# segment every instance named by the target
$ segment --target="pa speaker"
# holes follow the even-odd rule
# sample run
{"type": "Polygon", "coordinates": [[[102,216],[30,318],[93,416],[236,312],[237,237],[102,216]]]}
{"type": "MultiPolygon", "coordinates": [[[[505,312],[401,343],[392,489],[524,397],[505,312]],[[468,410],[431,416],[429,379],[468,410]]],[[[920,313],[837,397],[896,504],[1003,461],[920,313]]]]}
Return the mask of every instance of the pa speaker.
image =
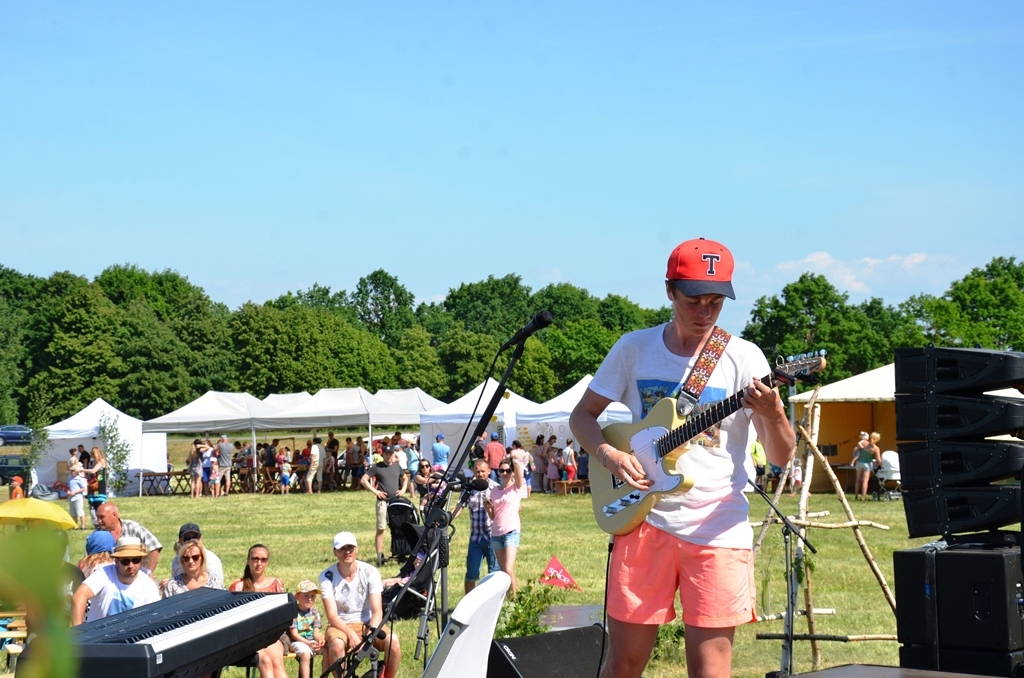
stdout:
{"type": "Polygon", "coordinates": [[[907,491],[903,493],[904,507],[910,538],[944,536],[996,529],[1021,522],[1021,486],[993,485],[981,487],[935,487],[930,489],[907,491]]]}
{"type": "Polygon", "coordinates": [[[597,625],[516,638],[495,639],[490,649],[486,678],[595,678],[598,674],[603,636],[603,629],[597,625]]]}
{"type": "Polygon", "coordinates": [[[977,485],[1010,479],[1024,468],[1024,444],[992,441],[974,442],[941,441],[929,443],[900,443],[897,447],[900,461],[901,483],[904,491],[926,489],[935,486],[977,485]]]}
{"type": "Polygon", "coordinates": [[[895,392],[901,394],[920,393],[954,393],[979,395],[984,392],[1009,387],[1024,381],[1024,353],[988,350],[926,347],[896,349],[895,392]]]}
{"type": "Polygon", "coordinates": [[[896,438],[906,441],[934,439],[981,439],[989,436],[1006,434],[1024,430],[1024,399],[992,396],[981,397],[901,395],[896,398],[896,438]]]}

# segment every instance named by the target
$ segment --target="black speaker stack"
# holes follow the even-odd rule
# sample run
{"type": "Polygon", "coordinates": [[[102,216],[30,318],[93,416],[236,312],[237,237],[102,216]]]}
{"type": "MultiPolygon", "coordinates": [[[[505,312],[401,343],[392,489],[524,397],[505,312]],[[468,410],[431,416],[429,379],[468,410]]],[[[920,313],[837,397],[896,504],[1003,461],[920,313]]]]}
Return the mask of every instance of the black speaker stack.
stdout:
{"type": "Polygon", "coordinates": [[[583,627],[549,632],[537,635],[493,640],[488,659],[487,678],[592,678],[598,675],[604,632],[600,625],[583,627]]]}
{"type": "Polygon", "coordinates": [[[1024,385],[1024,353],[929,347],[895,351],[896,425],[904,505],[910,537],[941,537],[927,546],[893,553],[901,667],[998,676],[1024,676],[1024,599],[1020,534],[999,529],[1020,522],[1024,513],[1020,480],[1024,459],[1024,443],[988,440],[992,436],[1011,435],[1024,440],[1024,398],[985,395],[992,391],[1024,385]]]}

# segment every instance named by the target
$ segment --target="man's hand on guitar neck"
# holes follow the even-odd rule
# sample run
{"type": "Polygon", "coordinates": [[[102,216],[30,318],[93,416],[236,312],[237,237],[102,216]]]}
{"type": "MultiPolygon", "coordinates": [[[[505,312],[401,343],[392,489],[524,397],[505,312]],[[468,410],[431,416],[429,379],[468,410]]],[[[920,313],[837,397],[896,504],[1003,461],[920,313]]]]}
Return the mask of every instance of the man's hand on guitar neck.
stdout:
{"type": "Polygon", "coordinates": [[[648,480],[642,466],[634,455],[617,449],[608,443],[602,443],[596,450],[595,455],[600,463],[615,476],[633,488],[646,491],[650,488],[654,481],[648,480]]]}

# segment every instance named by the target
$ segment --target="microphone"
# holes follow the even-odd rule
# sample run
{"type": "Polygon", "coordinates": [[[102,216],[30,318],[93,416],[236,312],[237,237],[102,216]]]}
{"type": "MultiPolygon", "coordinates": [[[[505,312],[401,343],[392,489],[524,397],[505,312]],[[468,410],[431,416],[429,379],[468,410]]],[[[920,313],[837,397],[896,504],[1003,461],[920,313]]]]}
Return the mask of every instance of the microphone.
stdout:
{"type": "Polygon", "coordinates": [[[468,480],[465,486],[467,490],[483,491],[488,489],[489,485],[488,480],[484,478],[475,478],[468,480]]]}
{"type": "Polygon", "coordinates": [[[500,353],[517,344],[524,341],[530,336],[539,330],[544,328],[552,323],[553,317],[550,311],[542,311],[536,315],[522,328],[511,338],[500,347],[499,352],[500,353]]]}

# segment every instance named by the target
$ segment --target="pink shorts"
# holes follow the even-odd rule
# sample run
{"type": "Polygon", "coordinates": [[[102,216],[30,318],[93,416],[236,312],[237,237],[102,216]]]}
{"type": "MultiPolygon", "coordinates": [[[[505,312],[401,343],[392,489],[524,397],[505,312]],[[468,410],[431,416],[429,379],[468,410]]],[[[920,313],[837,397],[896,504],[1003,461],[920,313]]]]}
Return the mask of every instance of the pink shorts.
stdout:
{"type": "Polygon", "coordinates": [[[681,540],[646,523],[630,534],[615,537],[611,563],[607,611],[610,616],[620,621],[638,624],[665,624],[675,619],[674,597],[678,588],[684,624],[706,628],[725,628],[737,626],[755,620],[755,593],[752,550],[697,545],[681,540]]]}

